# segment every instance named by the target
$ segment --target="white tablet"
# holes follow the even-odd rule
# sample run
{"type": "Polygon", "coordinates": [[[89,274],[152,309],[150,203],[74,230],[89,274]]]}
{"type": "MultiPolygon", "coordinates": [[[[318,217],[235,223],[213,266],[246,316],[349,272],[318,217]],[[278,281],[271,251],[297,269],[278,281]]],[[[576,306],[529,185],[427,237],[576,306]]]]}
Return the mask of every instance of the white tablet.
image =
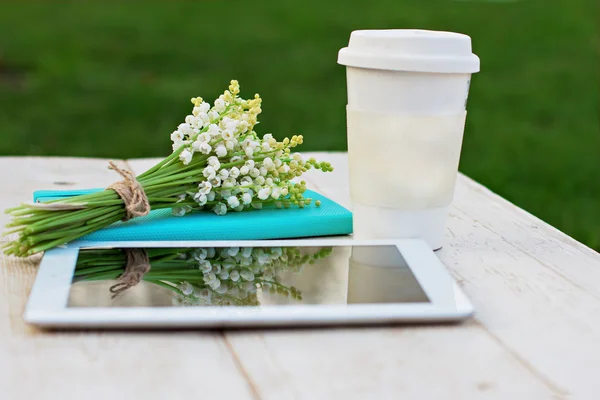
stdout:
{"type": "Polygon", "coordinates": [[[282,326],[444,321],[460,320],[472,315],[474,309],[436,256],[423,241],[415,240],[376,241],[322,239],[240,242],[140,242],[78,243],[47,251],[43,258],[25,313],[25,320],[35,325],[51,327],[158,327],[207,327],[282,326]],[[115,286],[126,269],[132,271],[144,264],[150,265],[138,284],[114,296],[123,285],[115,286]],[[141,254],[141,262],[131,254],[141,254]]]}

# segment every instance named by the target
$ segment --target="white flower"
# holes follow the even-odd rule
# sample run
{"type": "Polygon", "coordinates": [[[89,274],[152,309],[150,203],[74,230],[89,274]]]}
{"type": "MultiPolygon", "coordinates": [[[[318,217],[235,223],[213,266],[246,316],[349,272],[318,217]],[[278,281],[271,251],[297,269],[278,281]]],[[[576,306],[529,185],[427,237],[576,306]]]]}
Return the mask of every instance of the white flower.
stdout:
{"type": "Polygon", "coordinates": [[[179,141],[183,141],[184,139],[184,134],[181,132],[177,130],[172,133],[170,137],[172,141],[176,142],[179,141]]]}
{"type": "Polygon", "coordinates": [[[216,195],[214,191],[209,191],[211,192],[207,193],[207,200],[210,201],[214,201],[216,195]]]}
{"type": "Polygon", "coordinates": [[[238,125],[238,129],[240,130],[240,133],[246,133],[249,127],[249,123],[248,122],[243,120],[244,121],[240,121],[238,125]]]}
{"type": "Polygon", "coordinates": [[[263,168],[264,167],[268,170],[273,170],[275,167],[275,165],[272,159],[268,157],[262,161],[263,168]]]}
{"type": "Polygon", "coordinates": [[[231,177],[225,180],[222,185],[223,188],[233,188],[235,187],[237,183],[235,179],[231,177]]]}
{"type": "Polygon", "coordinates": [[[223,99],[219,98],[220,99],[215,100],[214,107],[218,112],[221,112],[225,110],[225,106],[226,106],[225,102],[223,99]]]}
{"type": "Polygon", "coordinates": [[[249,258],[252,254],[253,248],[251,247],[246,247],[241,249],[241,256],[245,258],[249,258]]]}
{"type": "Polygon", "coordinates": [[[193,133],[192,127],[188,124],[187,123],[183,123],[178,126],[178,130],[184,134],[187,135],[189,135],[193,133]]]}
{"type": "Polygon", "coordinates": [[[205,288],[198,293],[199,297],[203,299],[208,302],[212,301],[211,300],[211,291],[205,288]]]}
{"type": "Polygon", "coordinates": [[[255,162],[254,160],[248,160],[245,162],[245,166],[246,166],[250,169],[254,168],[256,163],[255,162]]]}
{"type": "Polygon", "coordinates": [[[203,171],[203,176],[210,180],[216,176],[216,172],[215,168],[210,165],[206,167],[205,167],[203,171]]]}
{"type": "Polygon", "coordinates": [[[220,162],[218,158],[214,156],[212,156],[207,159],[207,161],[209,166],[213,167],[215,171],[217,171],[219,170],[221,166],[220,162]]]}
{"type": "MultiPolygon", "coordinates": [[[[277,158],[276,158],[274,162],[275,169],[276,168],[277,168],[281,167],[282,163],[281,159],[277,158]]],[[[264,164],[264,161],[263,162],[264,164]]]]}
{"type": "Polygon", "coordinates": [[[260,171],[260,175],[262,176],[266,176],[268,172],[266,168],[264,166],[262,167],[261,167],[259,171],[260,171]]]}
{"type": "Polygon", "coordinates": [[[182,216],[186,214],[186,210],[185,208],[180,206],[175,206],[177,207],[173,207],[171,211],[173,216],[182,216]]]}
{"type": "Polygon", "coordinates": [[[179,149],[179,148],[185,144],[185,142],[183,141],[175,141],[172,146],[173,151],[175,151],[179,149]]]}
{"type": "Polygon", "coordinates": [[[230,140],[234,138],[234,134],[232,133],[228,130],[223,130],[221,134],[221,137],[226,141],[230,140]]]}
{"type": "Polygon", "coordinates": [[[220,187],[221,185],[221,179],[217,176],[216,176],[210,179],[210,181],[211,185],[215,188],[220,187]]]}
{"type": "Polygon", "coordinates": [[[269,143],[265,142],[263,142],[261,146],[261,148],[263,152],[267,152],[271,151],[271,147],[270,147],[269,143]]]}
{"type": "Polygon", "coordinates": [[[239,272],[237,270],[233,270],[229,272],[229,277],[232,281],[237,282],[239,280],[240,276],[239,272]]]}
{"type": "Polygon", "coordinates": [[[222,180],[226,180],[229,176],[229,171],[227,169],[224,169],[220,170],[218,175],[222,180]]]}
{"type": "Polygon", "coordinates": [[[202,102],[198,108],[200,109],[200,112],[205,113],[207,113],[210,109],[210,104],[207,102],[202,102]]]}
{"type": "Polygon", "coordinates": [[[261,186],[265,184],[265,178],[262,176],[258,176],[254,181],[255,184],[261,186]]]}
{"type": "Polygon", "coordinates": [[[225,146],[227,149],[227,150],[231,151],[235,149],[236,142],[233,138],[232,140],[226,140],[225,142],[225,146]]]}
{"type": "Polygon", "coordinates": [[[240,273],[241,276],[244,280],[249,281],[253,281],[254,279],[254,275],[252,271],[248,269],[242,269],[240,273]]]}
{"type": "Polygon", "coordinates": [[[227,149],[224,144],[220,144],[216,147],[215,151],[216,155],[221,158],[226,156],[227,154],[227,149]]]}
{"type": "Polygon", "coordinates": [[[221,270],[221,264],[219,262],[215,262],[213,265],[212,270],[216,275],[220,274],[221,270]]]}
{"type": "Polygon", "coordinates": [[[229,273],[228,271],[224,269],[224,271],[223,269],[219,275],[219,278],[222,280],[227,280],[229,277],[229,273]]]}
{"type": "Polygon", "coordinates": [[[211,271],[212,270],[212,266],[209,260],[204,259],[199,262],[199,269],[204,272],[207,273],[211,271]]]}
{"type": "Polygon", "coordinates": [[[293,159],[298,162],[302,161],[302,159],[303,159],[301,154],[299,153],[294,153],[293,155],[293,159]]]}
{"type": "Polygon", "coordinates": [[[179,288],[181,291],[183,295],[188,296],[193,293],[193,286],[188,282],[182,282],[179,288]]]}
{"type": "Polygon", "coordinates": [[[197,112],[196,114],[196,108],[194,108],[194,110],[193,114],[196,115],[199,121],[202,121],[202,125],[204,126],[206,124],[210,121],[210,118],[208,114],[203,112],[197,112]]]}
{"type": "Polygon", "coordinates": [[[242,160],[242,157],[238,156],[235,156],[231,158],[230,161],[231,162],[237,162],[242,160]]]}
{"type": "Polygon", "coordinates": [[[242,196],[242,200],[243,204],[247,205],[250,204],[252,200],[252,195],[251,197],[250,193],[244,193],[242,196]]]}
{"type": "Polygon", "coordinates": [[[242,286],[242,288],[246,291],[250,293],[252,293],[256,292],[256,285],[252,282],[245,282],[242,286]]]}
{"type": "Polygon", "coordinates": [[[197,152],[201,152],[201,148],[202,142],[198,140],[197,140],[193,142],[191,147],[192,147],[193,150],[197,152]]]}
{"type": "Polygon", "coordinates": [[[212,185],[211,183],[207,181],[202,181],[198,186],[200,195],[201,194],[207,195],[212,189],[212,185]]]}
{"type": "Polygon", "coordinates": [[[214,290],[216,293],[221,294],[225,294],[228,290],[227,286],[224,285],[226,284],[222,284],[222,285],[215,289],[214,290]]]}
{"type": "Polygon", "coordinates": [[[221,199],[225,200],[232,196],[232,192],[229,190],[221,190],[219,194],[221,198],[221,199]]]}
{"type": "Polygon", "coordinates": [[[228,271],[235,267],[236,264],[234,260],[230,258],[226,258],[223,262],[223,265],[224,269],[228,270],[228,271]]]}
{"type": "Polygon", "coordinates": [[[239,206],[240,204],[239,199],[235,196],[230,196],[227,200],[228,203],[231,208],[235,208],[239,206]]]}
{"type": "Polygon", "coordinates": [[[217,278],[215,276],[215,279],[210,281],[211,282],[207,284],[214,290],[218,289],[221,285],[221,281],[217,278]]]}
{"type": "Polygon", "coordinates": [[[241,185],[244,186],[252,185],[253,181],[251,180],[253,179],[248,176],[246,176],[242,178],[240,182],[241,185]]]}
{"type": "Polygon", "coordinates": [[[219,113],[217,111],[213,110],[212,110],[208,112],[208,115],[211,121],[219,118],[219,113]]]}
{"type": "Polygon", "coordinates": [[[201,206],[205,205],[207,202],[207,198],[206,194],[202,193],[199,192],[194,195],[194,200],[201,206]]]}
{"type": "Polygon", "coordinates": [[[281,191],[281,195],[285,197],[286,196],[290,193],[289,192],[287,187],[284,187],[281,191]]]}
{"type": "Polygon", "coordinates": [[[199,151],[203,154],[207,155],[208,154],[212,151],[212,148],[209,143],[205,142],[204,142],[200,145],[200,149],[199,151]]]}
{"type": "Polygon", "coordinates": [[[185,122],[192,127],[196,127],[198,126],[198,122],[197,118],[193,115],[189,115],[185,117],[185,122]]]}
{"type": "Polygon", "coordinates": [[[240,173],[240,170],[236,167],[232,167],[229,172],[229,175],[233,178],[235,179],[239,177],[240,173]]]}
{"type": "Polygon", "coordinates": [[[253,178],[257,178],[256,177],[260,176],[260,172],[259,169],[255,168],[253,168],[249,171],[249,175],[253,178]]]}
{"type": "Polygon", "coordinates": [[[280,195],[280,191],[279,187],[276,187],[272,190],[271,197],[276,200],[279,199],[280,195]]]}
{"type": "Polygon", "coordinates": [[[245,139],[242,145],[243,145],[243,147],[255,149],[259,146],[259,143],[253,140],[251,140],[253,139],[249,137],[245,139]]]}
{"type": "Polygon", "coordinates": [[[240,168],[240,173],[243,175],[248,175],[248,174],[250,170],[248,166],[245,165],[240,168]]]}
{"type": "Polygon", "coordinates": [[[221,135],[221,129],[215,124],[211,124],[208,129],[206,133],[207,133],[212,137],[216,137],[221,135]]]}
{"type": "Polygon", "coordinates": [[[263,137],[263,141],[266,141],[267,142],[271,140],[272,138],[273,140],[273,135],[269,133],[270,134],[265,134],[263,137]]]}
{"type": "Polygon", "coordinates": [[[273,179],[269,177],[270,178],[266,178],[265,182],[268,186],[272,186],[273,184],[273,179]]]}
{"type": "Polygon", "coordinates": [[[208,254],[206,249],[202,248],[198,248],[194,250],[192,254],[193,258],[199,261],[206,259],[206,258],[208,254]]]}
{"type": "Polygon", "coordinates": [[[239,252],[240,248],[238,247],[229,247],[231,248],[227,248],[227,254],[232,257],[235,257],[239,252]]]}
{"type": "MultiPolygon", "coordinates": [[[[232,138],[234,136],[238,126],[239,122],[238,120],[232,119],[228,117],[224,117],[222,121],[222,126],[224,130],[224,132],[226,132],[231,136],[228,138],[232,138]]],[[[223,136],[226,140],[225,136],[223,136]]]]}
{"type": "Polygon", "coordinates": [[[271,192],[271,188],[270,187],[267,187],[260,189],[258,193],[258,198],[261,200],[266,200],[269,196],[271,192]]]}
{"type": "Polygon", "coordinates": [[[192,154],[189,150],[185,149],[180,153],[179,157],[185,166],[186,165],[190,163],[192,159],[192,154]]]}
{"type": "Polygon", "coordinates": [[[271,260],[269,254],[263,253],[264,254],[260,254],[257,260],[257,261],[260,265],[264,265],[269,263],[271,260]]]}
{"type": "Polygon", "coordinates": [[[254,150],[250,147],[246,147],[244,151],[247,157],[251,157],[253,156],[254,150]]]}
{"type": "Polygon", "coordinates": [[[198,135],[198,136],[196,140],[202,142],[209,142],[211,139],[211,135],[206,132],[203,133],[198,135]]]}
{"type": "Polygon", "coordinates": [[[218,215],[225,215],[227,212],[227,208],[225,204],[218,202],[213,208],[213,212],[218,215]]]}

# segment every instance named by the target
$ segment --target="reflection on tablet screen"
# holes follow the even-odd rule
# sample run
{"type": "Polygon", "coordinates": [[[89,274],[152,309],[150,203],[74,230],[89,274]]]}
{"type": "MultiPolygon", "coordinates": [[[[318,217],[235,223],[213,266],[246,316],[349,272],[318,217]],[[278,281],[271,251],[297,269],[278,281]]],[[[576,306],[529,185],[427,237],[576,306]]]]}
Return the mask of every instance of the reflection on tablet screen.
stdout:
{"type": "Polygon", "coordinates": [[[278,247],[150,248],[142,249],[151,266],[140,283],[115,296],[110,291],[124,272],[130,250],[124,248],[80,249],[68,303],[68,307],[161,307],[184,306],[258,306],[314,304],[409,303],[430,302],[396,246],[296,247],[278,247]]]}

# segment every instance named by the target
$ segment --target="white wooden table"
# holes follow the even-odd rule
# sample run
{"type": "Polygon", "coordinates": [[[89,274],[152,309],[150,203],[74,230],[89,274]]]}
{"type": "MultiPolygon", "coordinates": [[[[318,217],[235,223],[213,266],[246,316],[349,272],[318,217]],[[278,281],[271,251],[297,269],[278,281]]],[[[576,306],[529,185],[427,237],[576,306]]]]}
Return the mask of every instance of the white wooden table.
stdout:
{"type": "MultiPolygon", "coordinates": [[[[437,253],[477,308],[475,319],[460,325],[320,329],[156,332],[45,332],[25,325],[22,316],[40,257],[22,259],[2,257],[0,272],[0,399],[277,399],[556,399],[600,399],[600,255],[464,176],[459,177],[448,225],[446,246],[437,253]]],[[[67,158],[5,158],[0,158],[1,209],[29,200],[34,189],[66,189],[106,186],[119,178],[107,168],[107,160],[67,158]]],[[[345,153],[313,155],[331,161],[337,170],[332,174],[310,173],[306,180],[315,189],[349,208],[345,153]]],[[[122,162],[138,174],[157,160],[137,159],[122,162]]]]}

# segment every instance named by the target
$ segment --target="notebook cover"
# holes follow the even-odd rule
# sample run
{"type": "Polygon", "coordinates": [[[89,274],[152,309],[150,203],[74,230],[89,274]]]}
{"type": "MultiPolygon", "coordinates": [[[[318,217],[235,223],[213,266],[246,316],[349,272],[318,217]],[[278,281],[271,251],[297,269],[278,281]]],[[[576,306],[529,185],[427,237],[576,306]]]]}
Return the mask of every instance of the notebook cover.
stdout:
{"type": "MultiPolygon", "coordinates": [[[[320,207],[310,206],[303,209],[295,208],[286,209],[266,208],[241,212],[230,212],[223,216],[219,216],[211,212],[197,211],[178,217],[173,216],[170,209],[163,209],[152,211],[147,216],[135,218],[126,222],[118,222],[110,226],[87,235],[79,239],[89,241],[141,241],[154,240],[163,241],[186,240],[254,240],[292,238],[352,234],[352,215],[350,211],[324,196],[312,191],[307,190],[304,195],[313,199],[322,201],[320,207]]],[[[42,190],[34,192],[34,202],[41,202],[98,191],[103,189],[88,189],[86,190],[42,190]]]]}

